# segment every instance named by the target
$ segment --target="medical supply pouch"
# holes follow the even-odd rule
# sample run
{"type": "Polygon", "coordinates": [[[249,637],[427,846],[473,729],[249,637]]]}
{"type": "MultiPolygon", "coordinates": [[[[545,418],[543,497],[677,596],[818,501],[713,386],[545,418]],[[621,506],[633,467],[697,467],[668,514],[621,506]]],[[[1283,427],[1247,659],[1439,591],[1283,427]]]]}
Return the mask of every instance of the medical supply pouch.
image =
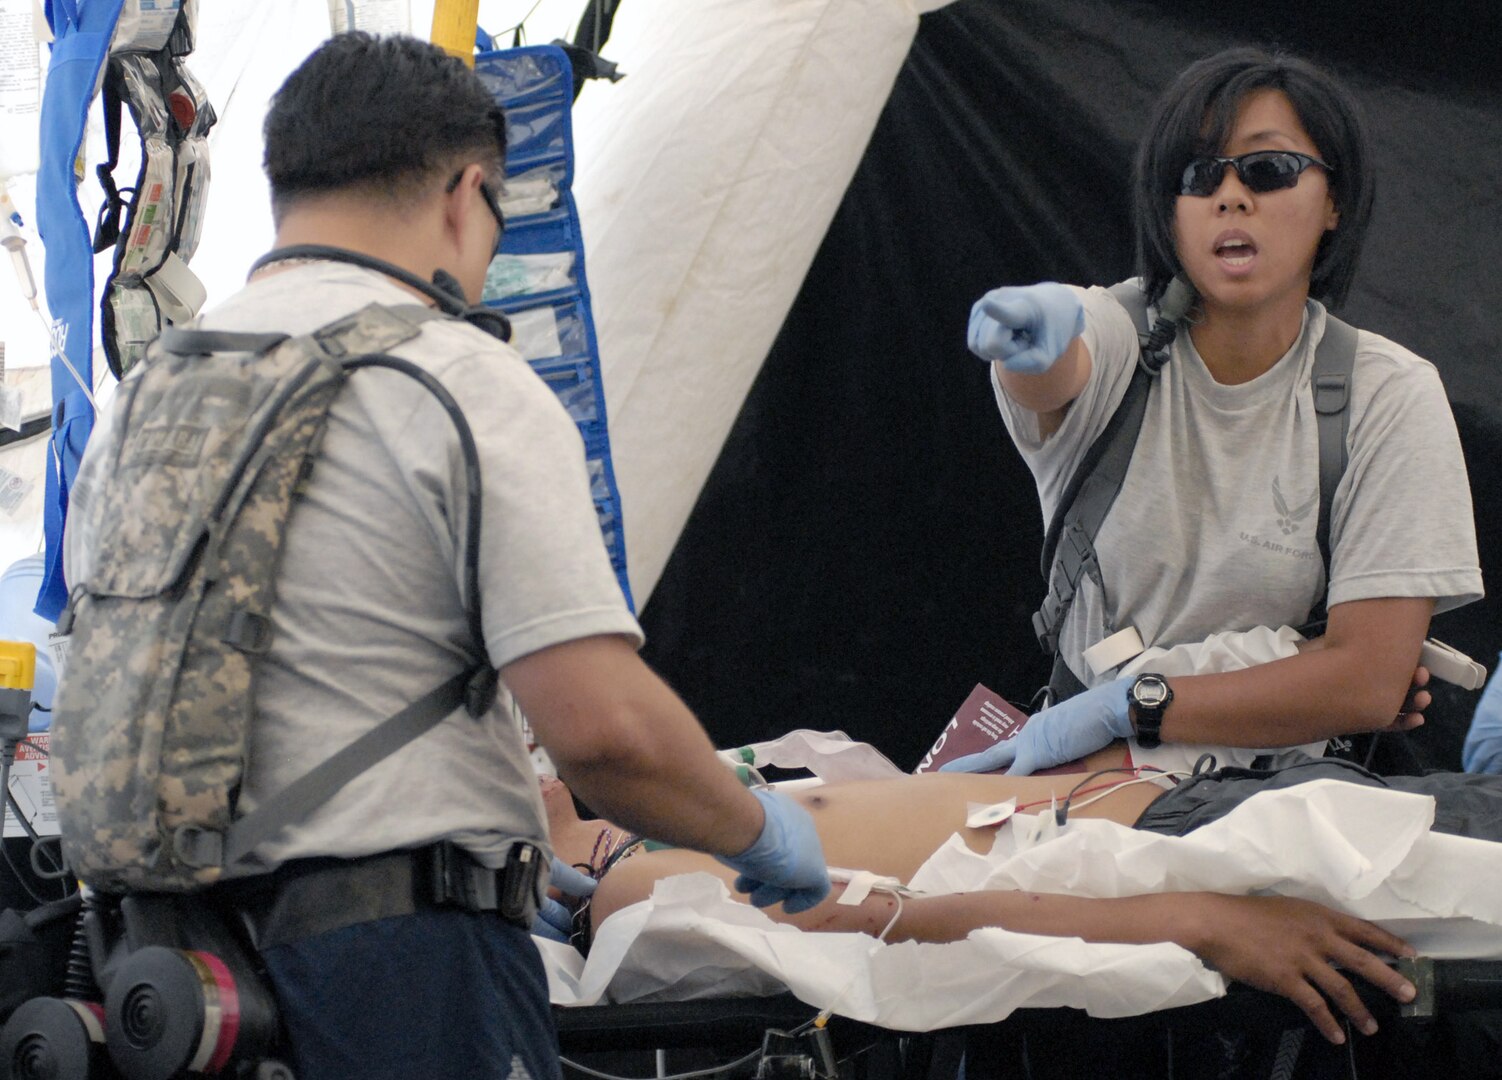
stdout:
{"type": "Polygon", "coordinates": [[[614,473],[598,347],[585,265],[584,239],[572,190],[574,165],[571,108],[577,82],[573,62],[576,53],[553,44],[492,51],[475,57],[475,70],[506,114],[508,131],[505,180],[499,200],[507,222],[504,236],[487,272],[482,298],[485,304],[506,313],[513,328],[512,343],[561,400],[578,426],[584,443],[592,493],[601,532],[628,606],[632,605],[620,496],[614,473]]]}
{"type": "MultiPolygon", "coordinates": [[[[52,765],[65,855],[75,875],[99,891],[191,891],[216,881],[258,843],[322,803],[348,780],[467,703],[476,716],[490,703],[465,696],[485,672],[493,694],[494,670],[482,662],[381,724],[242,819],[235,813],[254,710],[255,663],[270,645],[270,615],[285,526],[317,451],[330,405],[352,367],[378,365],[404,370],[452,405],[443,388],[409,361],[378,355],[416,336],[427,319],[448,317],[430,308],[371,306],[305,336],[238,334],[168,328],[118,390],[107,445],[94,448],[113,464],[110,480],[74,509],[75,523],[98,543],[87,580],[73,584],[64,620],[73,635],[68,668],[54,703],[52,765]]],[[[455,408],[462,443],[472,443],[455,408]]],[[[471,588],[471,628],[479,627],[471,588]]]]}
{"type": "Polygon", "coordinates": [[[114,263],[101,300],[101,340],[109,367],[117,379],[132,368],[164,323],[177,324],[192,318],[205,299],[204,289],[187,266],[199,241],[209,178],[208,132],[217,119],[202,87],[186,68],[183,57],[192,51],[197,0],[179,0],[143,5],[142,0],[128,0],[117,26],[103,82],[103,96],[107,157],[95,170],[106,196],[93,241],[96,254],[114,248],[114,263]],[[141,168],[132,188],[117,184],[113,174],[119,162],[122,107],[127,108],[139,134],[141,168]]]}

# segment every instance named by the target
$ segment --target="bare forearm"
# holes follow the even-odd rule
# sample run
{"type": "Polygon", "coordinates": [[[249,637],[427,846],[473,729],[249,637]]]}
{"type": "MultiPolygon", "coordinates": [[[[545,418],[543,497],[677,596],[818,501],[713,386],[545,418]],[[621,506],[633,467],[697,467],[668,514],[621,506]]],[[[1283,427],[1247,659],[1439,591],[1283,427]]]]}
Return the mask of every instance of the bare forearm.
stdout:
{"type": "Polygon", "coordinates": [[[1349,980],[1356,975],[1400,1001],[1412,1000],[1415,988],[1387,965],[1383,956],[1414,955],[1408,944],[1375,925],[1303,900],[1285,897],[1240,897],[1197,892],[1096,900],[1053,895],[983,892],[915,901],[907,906],[893,933],[924,940],[953,941],[966,936],[966,927],[997,924],[1014,931],[1081,938],[1093,942],[1136,943],[1171,942],[1190,950],[1229,979],[1282,995],[1301,1008],[1325,1037],[1339,1044],[1345,1037],[1334,1012],[1342,1013],[1367,1035],[1376,1031],[1377,1023],[1349,980]]]}
{"type": "Polygon", "coordinates": [[[904,904],[902,914],[887,939],[938,942],[962,940],[976,927],[997,926],[1014,932],[1080,938],[1085,941],[1136,944],[1172,941],[1191,949],[1191,935],[1182,916],[1176,918],[1171,910],[1174,897],[1157,895],[1110,899],[1097,899],[1054,894],[1006,891],[985,891],[910,899],[904,904]]]}
{"type": "Polygon", "coordinates": [[[623,639],[601,637],[559,645],[509,664],[501,673],[562,776],[593,811],[625,827],[658,840],[714,854],[737,855],[756,841],[763,825],[762,807],[715,756],[707,735],[683,702],[647,667],[623,639]]]}
{"type": "Polygon", "coordinates": [[[1328,633],[1318,649],[1238,671],[1170,679],[1175,698],[1165,714],[1161,735],[1165,740],[1262,748],[1290,746],[1358,732],[1381,730],[1393,723],[1408,694],[1433,605],[1428,598],[1365,600],[1332,609],[1328,633]]]}
{"type": "Polygon", "coordinates": [[[710,741],[681,704],[677,710],[657,709],[651,721],[641,724],[640,738],[624,742],[608,756],[569,759],[565,754],[554,755],[561,776],[593,811],[635,832],[664,842],[718,855],[734,855],[746,849],[756,840],[762,825],[762,807],[714,755],[710,741]]]}

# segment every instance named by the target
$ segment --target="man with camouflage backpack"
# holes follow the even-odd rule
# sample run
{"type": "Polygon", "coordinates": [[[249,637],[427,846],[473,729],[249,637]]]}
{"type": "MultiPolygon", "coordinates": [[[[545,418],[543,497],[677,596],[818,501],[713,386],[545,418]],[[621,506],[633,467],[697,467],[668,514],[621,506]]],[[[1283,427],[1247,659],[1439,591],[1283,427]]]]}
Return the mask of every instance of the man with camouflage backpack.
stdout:
{"type": "Polygon", "coordinates": [[[829,891],[822,853],[808,817],[787,798],[748,791],[721,765],[693,715],[635,654],[641,632],[625,605],[597,527],[579,434],[561,404],[514,350],[494,338],[498,320],[470,310],[503,227],[495,198],[505,145],[504,119],[479,79],[458,60],[411,38],[343,34],[319,48],[275,95],[264,131],[278,250],[258,263],[246,288],[188,328],[171,329],[125,379],[94,434],[73,494],[66,548],[74,645],[54,724],[58,797],[66,851],[78,874],[99,891],[209,892],[244,911],[274,990],[298,1077],[557,1077],[545,976],[526,931],[546,882],[547,840],[536,780],[510,707],[519,707],[569,783],[591,807],[641,834],[722,856],[759,901],[807,909],[829,891]]]}

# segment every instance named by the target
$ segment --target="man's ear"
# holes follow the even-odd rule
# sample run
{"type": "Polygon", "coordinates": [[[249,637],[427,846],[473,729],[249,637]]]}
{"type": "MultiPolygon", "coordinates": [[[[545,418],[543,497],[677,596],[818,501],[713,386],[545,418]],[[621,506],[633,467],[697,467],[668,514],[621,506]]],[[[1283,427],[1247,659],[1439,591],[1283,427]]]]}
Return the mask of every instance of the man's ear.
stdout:
{"type": "Polygon", "coordinates": [[[465,166],[451,189],[444,190],[442,207],[445,229],[457,239],[467,224],[474,200],[474,193],[471,189],[477,187],[479,169],[477,165],[465,166]]]}
{"type": "Polygon", "coordinates": [[[1327,195],[1327,215],[1325,228],[1327,232],[1335,230],[1338,226],[1340,216],[1340,212],[1332,196],[1327,195]]]}

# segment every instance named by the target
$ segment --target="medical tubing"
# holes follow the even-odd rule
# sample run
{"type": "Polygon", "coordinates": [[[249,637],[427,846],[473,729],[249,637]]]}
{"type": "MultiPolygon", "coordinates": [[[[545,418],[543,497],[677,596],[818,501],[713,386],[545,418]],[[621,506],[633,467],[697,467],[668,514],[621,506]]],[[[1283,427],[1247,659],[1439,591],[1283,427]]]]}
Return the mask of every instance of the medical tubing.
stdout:
{"type": "Polygon", "coordinates": [[[432,393],[450,418],[461,446],[465,475],[467,504],[469,508],[465,540],[464,581],[466,613],[475,647],[485,654],[485,640],[481,615],[478,568],[481,533],[482,489],[477,447],[471,430],[458,404],[446,387],[427,371],[410,361],[387,354],[370,354],[345,363],[345,367],[351,371],[364,367],[382,367],[401,372],[416,380],[432,393]]]}
{"type": "MultiPolygon", "coordinates": [[[[33,873],[42,880],[54,880],[71,879],[72,876],[61,854],[61,836],[49,836],[32,843],[29,859],[33,873]],[[50,845],[56,845],[59,854],[55,860],[50,853],[50,845]],[[41,866],[40,858],[44,854],[49,865],[45,867],[41,866]]],[[[64,887],[70,892],[72,887],[64,887]]]]}
{"type": "Polygon", "coordinates": [[[1138,359],[1141,366],[1150,374],[1156,374],[1168,360],[1167,348],[1176,337],[1178,324],[1189,312],[1197,297],[1195,290],[1181,275],[1176,275],[1167,286],[1158,306],[1159,315],[1148,335],[1142,340],[1138,359]]]}
{"type": "Polygon", "coordinates": [[[97,412],[98,407],[92,389],[74,366],[63,349],[59,348],[52,327],[33,301],[32,308],[41,322],[48,339],[52,357],[60,361],[75,380],[83,391],[92,408],[97,412]]]}
{"type": "MultiPolygon", "coordinates": [[[[887,936],[895,926],[903,912],[903,896],[898,890],[875,884],[871,891],[886,892],[893,896],[895,901],[895,911],[891,918],[883,929],[876,937],[877,946],[884,944],[887,936]]],[[[824,1028],[855,985],[857,978],[852,977],[831,1005],[818,1013],[812,1022],[814,1028],[824,1028]]],[[[874,955],[875,946],[871,951],[874,955]]]]}
{"type": "MultiPolygon", "coordinates": [[[[1128,771],[1134,774],[1133,778],[1115,782],[1082,788],[1078,785],[1069,792],[1063,806],[1055,813],[1067,815],[1068,810],[1083,808],[1115,792],[1136,784],[1151,783],[1160,778],[1191,778],[1194,774],[1180,770],[1164,770],[1151,766],[1140,766],[1133,769],[1102,770],[1102,772],[1119,771],[1128,771]],[[1077,802],[1071,802],[1075,796],[1089,794],[1093,797],[1077,802]]],[[[1030,801],[1017,806],[1014,812],[1022,812],[1036,806],[1055,803],[1055,798],[1030,801]]],[[[1079,783],[1083,784],[1101,773],[1095,773],[1079,783]]],[[[1058,823],[1064,824],[1062,816],[1058,823]]]]}
{"type": "MultiPolygon", "coordinates": [[[[1063,802],[1055,810],[1056,823],[1061,826],[1066,823],[1072,800],[1079,793],[1092,781],[1101,776],[1118,773],[1127,773],[1136,779],[1138,770],[1128,767],[1117,767],[1106,769],[1098,770],[1089,774],[1073,786],[1065,796],[1063,802]]],[[[1108,790],[1113,790],[1124,785],[1127,781],[1123,781],[1117,784],[1108,786],[1108,790]]]]}
{"type": "MultiPolygon", "coordinates": [[[[759,1047],[749,1053],[731,1062],[718,1066],[660,1077],[655,1080],[697,1080],[701,1078],[728,1076],[760,1056],[763,1048],[759,1047]]],[[[596,1070],[560,1056],[558,1060],[563,1065],[582,1074],[604,1080],[637,1080],[637,1078],[625,1077],[596,1070]]]]}

